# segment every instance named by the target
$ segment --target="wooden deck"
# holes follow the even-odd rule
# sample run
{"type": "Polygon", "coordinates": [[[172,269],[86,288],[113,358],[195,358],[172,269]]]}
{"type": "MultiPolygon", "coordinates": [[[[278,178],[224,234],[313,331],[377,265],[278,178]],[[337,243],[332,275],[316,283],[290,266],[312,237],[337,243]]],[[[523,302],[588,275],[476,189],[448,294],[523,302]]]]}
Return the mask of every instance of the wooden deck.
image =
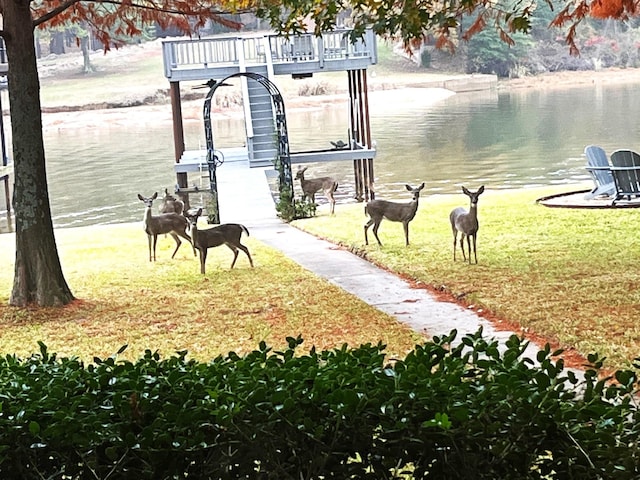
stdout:
{"type": "MultiPolygon", "coordinates": [[[[291,164],[297,164],[328,161],[340,161],[358,159],[376,158],[376,149],[359,148],[354,150],[348,149],[319,150],[304,152],[290,152],[291,164]]],[[[176,173],[184,173],[203,172],[208,170],[206,158],[207,154],[207,150],[191,150],[184,152],[179,162],[174,163],[174,169],[176,173]]],[[[217,151],[221,156],[224,163],[231,162],[248,162],[248,152],[246,147],[236,147],[234,148],[223,148],[217,151]]]]}
{"type": "Polygon", "coordinates": [[[263,74],[270,78],[276,75],[306,76],[317,72],[340,71],[364,69],[377,62],[377,47],[375,35],[371,29],[365,31],[363,38],[352,44],[348,39],[351,29],[338,29],[330,32],[323,32],[318,38],[313,34],[304,34],[292,36],[288,38],[271,32],[255,33],[243,33],[232,35],[219,35],[194,39],[172,39],[163,41],[163,54],[165,75],[170,82],[190,81],[214,78],[219,79],[241,72],[252,71],[263,74]]]}

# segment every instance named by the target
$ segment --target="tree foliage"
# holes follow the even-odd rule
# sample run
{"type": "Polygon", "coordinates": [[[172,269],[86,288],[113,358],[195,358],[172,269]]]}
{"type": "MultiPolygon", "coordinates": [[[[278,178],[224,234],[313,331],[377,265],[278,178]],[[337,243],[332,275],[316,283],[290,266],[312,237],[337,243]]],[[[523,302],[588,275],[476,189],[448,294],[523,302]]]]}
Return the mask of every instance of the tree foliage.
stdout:
{"type": "Polygon", "coordinates": [[[278,31],[288,34],[306,32],[311,19],[312,31],[317,34],[323,31],[330,30],[336,26],[336,13],[346,9],[352,9],[351,20],[354,29],[352,37],[360,37],[365,29],[370,27],[381,36],[401,40],[407,48],[419,46],[429,34],[435,36],[437,48],[455,49],[462,41],[466,41],[485,29],[494,28],[500,39],[508,45],[514,45],[514,33],[530,33],[535,26],[531,15],[539,8],[550,9],[553,14],[546,26],[566,28],[565,38],[572,54],[580,53],[575,41],[577,28],[585,18],[612,18],[625,21],[639,13],[638,2],[633,0],[579,0],[575,1],[549,0],[538,2],[531,0],[496,2],[485,0],[462,0],[458,2],[443,2],[436,0],[397,2],[393,0],[355,0],[347,4],[340,0],[327,0],[320,2],[313,0],[258,0],[257,15],[268,19],[278,31]],[[471,19],[463,24],[463,19],[471,19]]]}
{"type": "Polygon", "coordinates": [[[107,48],[120,37],[133,37],[143,34],[143,28],[148,25],[158,25],[162,28],[174,27],[185,33],[192,33],[212,22],[236,29],[240,28],[240,23],[226,15],[233,9],[233,5],[229,3],[229,8],[223,9],[218,2],[207,0],[180,0],[140,1],[123,0],[119,1],[89,1],[71,0],[65,1],[46,0],[35,2],[30,2],[34,25],[51,27],[85,23],[93,33],[107,48]]]}

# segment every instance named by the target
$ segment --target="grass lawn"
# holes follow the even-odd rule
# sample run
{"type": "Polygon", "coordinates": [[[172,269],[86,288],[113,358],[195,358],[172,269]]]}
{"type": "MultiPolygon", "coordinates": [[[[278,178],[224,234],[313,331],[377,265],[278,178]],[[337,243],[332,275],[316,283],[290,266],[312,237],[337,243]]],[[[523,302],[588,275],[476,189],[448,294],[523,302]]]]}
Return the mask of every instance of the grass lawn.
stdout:
{"type": "MultiPolygon", "coordinates": [[[[410,246],[405,248],[402,224],[383,220],[379,232],[383,247],[379,247],[370,231],[370,245],[365,248],[363,229],[366,218],[362,205],[338,205],[335,217],[324,215],[293,222],[300,228],[350,248],[374,262],[474,308],[488,317],[505,322],[517,331],[543,337],[564,348],[574,348],[581,354],[597,352],[608,357],[607,367],[625,367],[640,354],[640,241],[634,229],[640,220],[640,209],[608,209],[598,210],[549,208],[536,204],[535,200],[541,196],[572,190],[566,186],[541,189],[502,191],[486,190],[479,200],[478,266],[453,261],[452,233],[448,218],[450,210],[458,206],[469,207],[466,195],[422,195],[417,215],[410,225],[410,246]]],[[[473,191],[479,186],[467,185],[473,191]]]]}
{"type": "Polygon", "coordinates": [[[229,270],[233,253],[226,247],[211,249],[207,261],[207,275],[201,276],[199,263],[188,244],[183,243],[174,260],[170,258],[175,245],[171,237],[158,237],[157,263],[148,262],[147,238],[138,223],[56,230],[56,238],[65,277],[78,301],[62,308],[37,308],[19,309],[7,305],[13,279],[15,240],[14,234],[0,235],[0,260],[4,266],[0,271],[0,354],[16,353],[22,356],[38,351],[37,341],[43,341],[52,352],[89,360],[96,356],[104,358],[116,353],[121,345],[130,345],[121,358],[137,359],[148,349],[167,355],[187,349],[192,357],[204,360],[233,351],[241,354],[254,350],[263,339],[274,348],[284,348],[287,336],[302,336],[305,341],[301,351],[306,351],[314,345],[319,349],[383,341],[389,354],[401,356],[425,339],[394,319],[301,268],[296,264],[251,237],[242,239],[253,255],[256,268],[251,269],[245,255],[239,256],[235,269],[229,270]]]}

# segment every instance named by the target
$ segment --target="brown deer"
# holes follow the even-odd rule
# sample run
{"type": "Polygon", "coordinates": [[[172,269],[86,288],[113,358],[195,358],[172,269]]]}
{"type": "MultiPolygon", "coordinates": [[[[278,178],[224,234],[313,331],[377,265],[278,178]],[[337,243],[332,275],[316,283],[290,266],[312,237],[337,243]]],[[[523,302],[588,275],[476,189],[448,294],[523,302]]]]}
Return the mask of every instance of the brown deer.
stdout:
{"type": "Polygon", "coordinates": [[[479,226],[477,215],[477,210],[478,198],[484,191],[484,186],[481,186],[475,193],[462,186],[462,192],[470,198],[470,210],[468,211],[462,207],[455,208],[450,214],[450,219],[453,235],[453,244],[454,262],[456,259],[456,253],[457,233],[461,232],[460,247],[462,251],[464,261],[466,261],[464,245],[464,240],[466,235],[467,241],[467,247],[469,259],[469,264],[471,264],[471,245],[473,245],[473,251],[476,265],[477,264],[476,239],[479,226]]]}
{"type": "Polygon", "coordinates": [[[305,179],[304,174],[308,167],[304,167],[297,170],[295,179],[299,179],[303,193],[302,197],[303,199],[308,198],[311,202],[315,204],[315,195],[318,191],[322,190],[330,203],[330,213],[334,215],[335,203],[334,193],[338,187],[338,183],[333,177],[321,177],[310,179],[305,179]]]}
{"type": "Polygon", "coordinates": [[[180,200],[168,192],[168,191],[165,187],[165,192],[164,196],[161,200],[160,213],[176,213],[182,216],[184,209],[184,201],[180,200]]]}
{"type": "Polygon", "coordinates": [[[238,249],[242,250],[248,257],[251,267],[254,267],[251,255],[247,247],[241,244],[240,240],[243,232],[249,237],[249,232],[247,228],[240,224],[231,223],[223,224],[204,230],[200,230],[197,225],[198,219],[202,213],[202,208],[199,208],[195,214],[189,215],[189,219],[194,247],[200,251],[200,257],[201,273],[205,275],[205,266],[207,254],[207,250],[224,244],[228,246],[234,253],[234,257],[230,268],[234,268],[238,255],[238,249]]]}
{"type": "Polygon", "coordinates": [[[395,222],[402,222],[404,229],[406,245],[409,246],[409,223],[415,217],[418,207],[418,202],[421,190],[426,186],[423,182],[419,187],[414,188],[409,185],[404,186],[413,196],[412,201],[407,203],[399,203],[378,199],[369,201],[365,207],[365,214],[370,215],[370,220],[364,225],[365,242],[368,246],[368,239],[367,232],[369,227],[373,226],[373,233],[379,245],[383,246],[377,234],[382,218],[395,222]]]}
{"type": "Polygon", "coordinates": [[[182,242],[179,237],[184,238],[192,244],[192,240],[186,232],[188,225],[187,219],[183,216],[176,213],[167,213],[156,215],[152,215],[152,208],[153,202],[158,196],[157,191],[150,197],[145,197],[138,193],[138,199],[142,201],[146,206],[143,220],[144,229],[148,236],[149,254],[149,261],[156,261],[156,250],[157,236],[163,234],[170,234],[176,242],[176,247],[171,258],[174,258],[182,242]]]}

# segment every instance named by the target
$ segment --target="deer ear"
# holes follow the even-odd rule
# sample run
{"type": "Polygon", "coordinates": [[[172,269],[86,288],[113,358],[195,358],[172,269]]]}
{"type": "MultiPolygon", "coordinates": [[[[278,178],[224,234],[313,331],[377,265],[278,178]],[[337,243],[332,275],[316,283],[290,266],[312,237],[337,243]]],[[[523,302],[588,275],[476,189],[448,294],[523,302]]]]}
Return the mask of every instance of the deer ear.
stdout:
{"type": "Polygon", "coordinates": [[[202,208],[199,208],[196,214],[196,216],[200,216],[202,213],[202,208]]]}
{"type": "Polygon", "coordinates": [[[478,191],[478,195],[479,194],[483,193],[485,188],[484,185],[480,187],[478,191]]]}
{"type": "Polygon", "coordinates": [[[158,194],[156,191],[152,197],[151,196],[152,200],[155,200],[157,198],[158,194]]]}
{"type": "Polygon", "coordinates": [[[424,181],[419,188],[418,189],[418,190],[422,190],[425,186],[425,185],[424,181]]]}
{"type": "Polygon", "coordinates": [[[411,192],[412,191],[412,187],[410,185],[406,184],[405,185],[406,190],[411,192]]]}
{"type": "Polygon", "coordinates": [[[465,193],[467,195],[471,194],[470,193],[468,189],[466,187],[462,186],[462,190],[464,194],[465,193]]]}
{"type": "Polygon", "coordinates": [[[142,201],[144,201],[144,199],[141,194],[137,194],[138,199],[142,201]]]}

